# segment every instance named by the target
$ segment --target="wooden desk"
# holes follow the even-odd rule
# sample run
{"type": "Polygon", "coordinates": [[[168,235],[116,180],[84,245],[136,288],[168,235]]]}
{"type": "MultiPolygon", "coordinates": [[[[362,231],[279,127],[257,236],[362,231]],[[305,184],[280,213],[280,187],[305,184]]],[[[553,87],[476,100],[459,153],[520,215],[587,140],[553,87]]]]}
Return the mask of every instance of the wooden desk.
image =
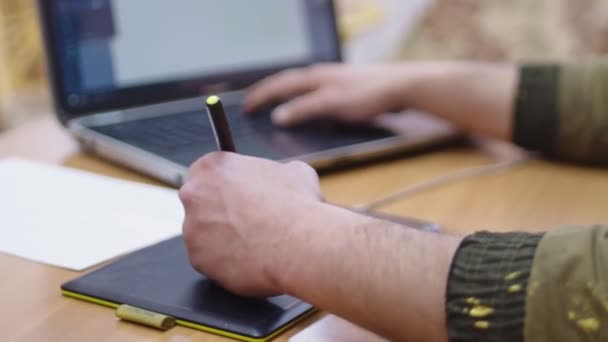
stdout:
{"type": "MultiPolygon", "coordinates": [[[[534,161],[506,173],[469,180],[427,191],[386,208],[389,213],[412,216],[441,223],[452,232],[465,232],[475,229],[505,230],[510,229],[539,230],[560,224],[608,222],[608,171],[555,164],[543,161],[534,161]]],[[[77,273],[51,267],[0,254],[0,304],[0,340],[7,341],[222,341],[226,339],[182,327],[178,327],[166,333],[117,321],[111,310],[59,296],[59,284],[75,277],[77,273]]],[[[322,176],[322,187],[329,201],[345,204],[352,204],[368,201],[406,185],[415,183],[449,171],[492,162],[490,157],[473,148],[454,148],[322,176]]],[[[86,155],[79,154],[75,143],[49,118],[0,135],[0,157],[23,156],[55,163],[63,162],[67,165],[113,176],[140,181],[155,182],[145,177],[86,155]]],[[[339,340],[341,325],[323,324],[312,336],[316,336],[315,340],[339,340]]],[[[323,316],[320,312],[279,337],[276,341],[285,341],[323,316]]]]}

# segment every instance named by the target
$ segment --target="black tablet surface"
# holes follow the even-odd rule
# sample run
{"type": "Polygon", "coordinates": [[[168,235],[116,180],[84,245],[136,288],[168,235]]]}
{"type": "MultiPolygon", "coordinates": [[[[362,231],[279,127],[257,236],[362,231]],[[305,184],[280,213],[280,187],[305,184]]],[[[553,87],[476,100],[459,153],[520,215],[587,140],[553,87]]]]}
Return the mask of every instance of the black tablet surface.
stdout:
{"type": "Polygon", "coordinates": [[[122,304],[126,304],[174,317],[180,325],[246,341],[265,341],[275,336],[314,310],[311,305],[287,295],[263,299],[254,299],[237,296],[219,287],[193,269],[188,259],[181,235],[131,254],[109,265],[62,285],[63,295],[111,307],[117,307],[122,304]]]}

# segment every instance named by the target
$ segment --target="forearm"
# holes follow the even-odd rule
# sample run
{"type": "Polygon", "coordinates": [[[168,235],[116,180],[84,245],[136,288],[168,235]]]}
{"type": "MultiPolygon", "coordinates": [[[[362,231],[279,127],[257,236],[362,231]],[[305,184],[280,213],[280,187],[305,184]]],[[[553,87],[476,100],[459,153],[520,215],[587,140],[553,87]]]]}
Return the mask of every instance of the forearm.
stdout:
{"type": "Polygon", "coordinates": [[[457,237],[423,233],[401,226],[369,218],[327,204],[317,204],[300,211],[303,217],[298,217],[289,237],[289,249],[283,250],[281,257],[284,261],[280,269],[280,287],[290,294],[306,300],[323,309],[341,316],[384,336],[399,340],[410,340],[443,341],[447,339],[444,314],[446,281],[452,257],[460,241],[457,237]]]}
{"type": "Polygon", "coordinates": [[[423,64],[418,68],[422,70],[414,74],[416,79],[409,88],[404,89],[402,108],[412,107],[441,117],[468,131],[495,137],[505,140],[511,140],[513,109],[513,100],[515,96],[518,76],[518,68],[514,65],[502,64],[451,62],[441,63],[423,64]]]}
{"type": "Polygon", "coordinates": [[[453,62],[412,64],[405,63],[401,67],[404,77],[410,75],[411,80],[400,88],[400,108],[415,108],[442,117],[467,131],[511,141],[527,149],[538,151],[550,156],[564,160],[601,164],[608,164],[608,142],[605,138],[608,125],[608,60],[598,60],[581,63],[561,64],[515,65],[453,62]]]}

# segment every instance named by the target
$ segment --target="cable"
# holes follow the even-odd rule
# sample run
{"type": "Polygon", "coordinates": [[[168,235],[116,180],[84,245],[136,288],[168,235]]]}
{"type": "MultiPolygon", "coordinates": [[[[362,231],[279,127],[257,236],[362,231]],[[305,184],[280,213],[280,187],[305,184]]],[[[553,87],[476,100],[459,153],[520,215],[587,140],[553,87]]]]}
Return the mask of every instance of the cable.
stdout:
{"type": "Polygon", "coordinates": [[[450,173],[425,181],[406,187],[403,189],[367,203],[356,205],[352,209],[362,213],[365,213],[416,194],[433,188],[470,178],[493,174],[509,170],[530,160],[530,156],[524,156],[491,165],[487,165],[469,168],[450,173]]]}

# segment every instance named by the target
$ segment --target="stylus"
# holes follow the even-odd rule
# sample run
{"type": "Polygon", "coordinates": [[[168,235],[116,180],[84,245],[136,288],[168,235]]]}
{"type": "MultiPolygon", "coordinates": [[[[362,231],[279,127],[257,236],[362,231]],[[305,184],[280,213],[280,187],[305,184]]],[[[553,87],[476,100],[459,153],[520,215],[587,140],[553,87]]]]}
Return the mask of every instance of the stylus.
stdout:
{"type": "Polygon", "coordinates": [[[223,107],[221,100],[218,96],[213,95],[208,97],[206,101],[207,112],[210,120],[219,150],[231,152],[236,152],[236,148],[232,136],[226,114],[223,107]]]}

